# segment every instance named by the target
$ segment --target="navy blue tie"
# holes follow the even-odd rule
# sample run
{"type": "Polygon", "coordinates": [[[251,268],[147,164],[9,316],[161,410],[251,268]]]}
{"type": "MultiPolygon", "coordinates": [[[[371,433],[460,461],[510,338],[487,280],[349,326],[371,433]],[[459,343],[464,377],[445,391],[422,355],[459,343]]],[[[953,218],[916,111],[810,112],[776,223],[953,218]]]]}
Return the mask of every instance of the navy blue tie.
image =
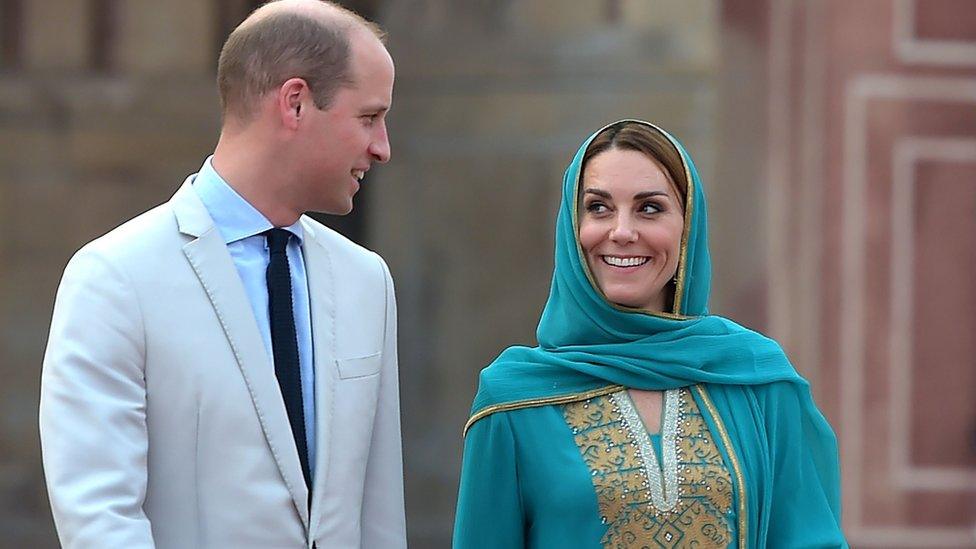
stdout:
{"type": "Polygon", "coordinates": [[[283,229],[276,228],[265,232],[270,253],[270,260],[267,272],[267,280],[269,299],[269,317],[275,374],[279,384],[301,464],[302,472],[310,494],[312,486],[308,459],[298,346],[293,307],[293,298],[290,271],[286,250],[291,233],[283,229]]]}

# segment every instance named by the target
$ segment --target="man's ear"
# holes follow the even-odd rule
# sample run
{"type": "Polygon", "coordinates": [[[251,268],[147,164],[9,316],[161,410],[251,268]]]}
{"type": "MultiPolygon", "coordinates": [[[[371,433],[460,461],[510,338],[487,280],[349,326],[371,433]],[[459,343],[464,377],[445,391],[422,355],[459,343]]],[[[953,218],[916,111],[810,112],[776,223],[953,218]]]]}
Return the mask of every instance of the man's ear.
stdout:
{"type": "Polygon", "coordinates": [[[300,78],[291,78],[285,82],[278,88],[276,96],[276,111],[283,126],[293,130],[297,129],[300,121],[305,115],[306,106],[310,97],[310,90],[305,80],[300,78]]]}

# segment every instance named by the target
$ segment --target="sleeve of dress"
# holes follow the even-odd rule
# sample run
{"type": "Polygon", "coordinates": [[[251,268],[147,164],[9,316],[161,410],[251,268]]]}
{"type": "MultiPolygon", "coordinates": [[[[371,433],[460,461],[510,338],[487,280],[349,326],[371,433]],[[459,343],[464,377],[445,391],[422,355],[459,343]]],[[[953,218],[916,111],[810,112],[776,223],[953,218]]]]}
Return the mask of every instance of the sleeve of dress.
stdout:
{"type": "Polygon", "coordinates": [[[767,543],[769,547],[812,548],[827,548],[848,547],[841,529],[839,460],[836,438],[825,418],[815,406],[808,386],[795,383],[777,383],[769,386],[765,396],[765,416],[772,468],[772,496],[767,543]]]}
{"type": "Polygon", "coordinates": [[[519,549],[524,547],[524,516],[519,487],[515,443],[509,417],[505,412],[499,412],[488,416],[476,422],[470,429],[465,438],[463,459],[453,541],[453,549],[519,549]]]}

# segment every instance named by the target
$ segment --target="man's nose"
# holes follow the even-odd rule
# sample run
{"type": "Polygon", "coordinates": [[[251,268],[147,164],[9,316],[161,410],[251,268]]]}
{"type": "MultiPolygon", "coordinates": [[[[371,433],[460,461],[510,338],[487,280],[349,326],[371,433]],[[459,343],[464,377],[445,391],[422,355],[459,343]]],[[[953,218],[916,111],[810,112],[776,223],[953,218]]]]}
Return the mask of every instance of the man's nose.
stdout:
{"type": "Polygon", "coordinates": [[[371,142],[369,146],[369,153],[378,163],[385,163],[389,161],[391,156],[391,149],[385,124],[384,122],[379,129],[377,134],[371,142]]]}

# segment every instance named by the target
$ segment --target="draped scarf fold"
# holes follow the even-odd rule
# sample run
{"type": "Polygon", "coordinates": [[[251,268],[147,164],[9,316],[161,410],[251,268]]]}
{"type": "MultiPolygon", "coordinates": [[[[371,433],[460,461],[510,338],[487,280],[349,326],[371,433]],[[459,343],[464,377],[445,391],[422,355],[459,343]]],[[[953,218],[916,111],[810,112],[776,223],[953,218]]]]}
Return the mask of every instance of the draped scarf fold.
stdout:
{"type": "Polygon", "coordinates": [[[784,381],[807,383],[794,370],[777,342],[723,317],[707,314],[711,275],[711,263],[708,249],[705,194],[699,174],[685,148],[671,135],[650,123],[635,120],[662,134],[677,148],[686,172],[685,227],[683,231],[673,310],[666,313],[653,313],[610,304],[595,285],[582,254],[578,237],[577,200],[581,176],[581,164],[586,148],[603,127],[584,141],[564,174],[562,198],[556,222],[555,265],[550,294],[537,329],[538,347],[513,346],[503,351],[481,374],[481,384],[472,409],[473,418],[491,407],[582,392],[610,384],[648,390],[659,390],[701,383],[747,385],[784,381]]]}

